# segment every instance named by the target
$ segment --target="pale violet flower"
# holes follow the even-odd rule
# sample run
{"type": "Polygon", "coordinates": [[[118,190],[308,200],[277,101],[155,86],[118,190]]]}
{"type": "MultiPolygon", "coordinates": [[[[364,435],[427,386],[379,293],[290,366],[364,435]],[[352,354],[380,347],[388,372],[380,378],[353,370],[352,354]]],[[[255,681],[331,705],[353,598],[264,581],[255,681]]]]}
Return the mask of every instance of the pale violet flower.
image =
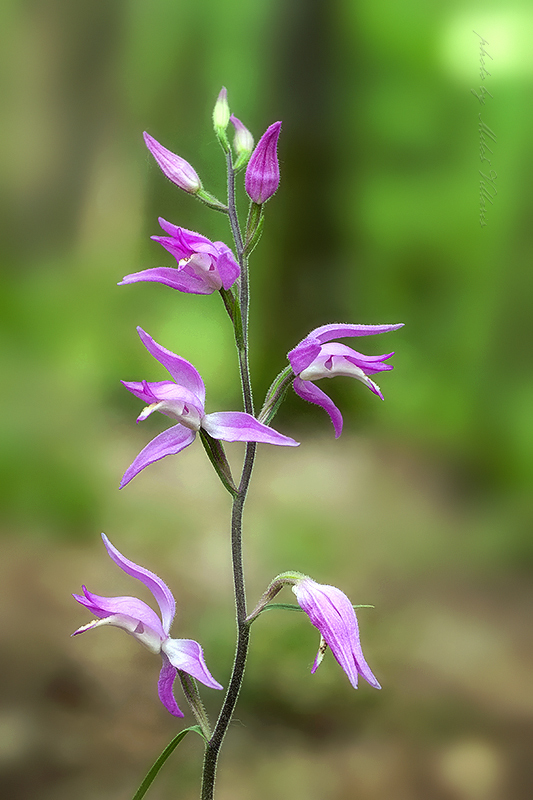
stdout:
{"type": "Polygon", "coordinates": [[[347,675],[353,687],[357,688],[359,674],[374,688],[381,689],[380,685],[370,669],[363,655],[360,643],[358,623],[354,609],[348,597],[336,587],[319,584],[309,577],[303,576],[293,582],[292,589],[300,606],[320,633],[321,641],[311,672],[315,672],[321,662],[327,645],[330,648],[335,658],[347,675]]]}
{"type": "Polygon", "coordinates": [[[201,428],[213,438],[229,442],[241,441],[265,443],[286,446],[298,446],[298,442],[261,423],[249,414],[242,412],[221,412],[206,414],[204,409],[205,397],[205,386],[201,377],[192,364],[156,343],[146,332],[139,327],[138,333],[147,350],[167,369],[173,379],[155,382],[122,382],[125,387],[137,397],[147,404],[139,416],[137,422],[144,420],[156,410],[178,423],[157,436],[140,452],[123,476],[120,487],[124,486],[144,468],[168,455],[177,454],[193,442],[201,428]]]}
{"type": "Polygon", "coordinates": [[[188,639],[173,639],[168,635],[174,618],[176,605],[175,600],[169,588],[157,575],[125,558],[102,533],[104,544],[111,559],[126,573],[142,582],[152,593],[160,609],[161,617],[149,606],[141,600],[133,597],[103,597],[92,593],[83,586],[83,595],[72,595],[76,600],[98,618],[78,629],[72,635],[74,636],[104,625],[114,626],[124,630],[155,654],[160,653],[163,661],[158,684],[159,698],[167,710],[175,716],[184,717],[173,695],[173,685],[178,670],[184,671],[210,688],[219,689],[223,688],[211,675],[205,663],[202,647],[196,641],[188,639]]]}
{"type": "Polygon", "coordinates": [[[329,396],[314,384],[315,380],[340,376],[353,377],[362,382],[376,395],[383,399],[379,386],[370,379],[369,375],[393,369],[392,365],[383,363],[395,353],[372,356],[367,356],[333,340],[337,338],[372,335],[395,330],[403,326],[403,323],[378,325],[346,324],[327,324],[315,329],[287,355],[295,376],[293,386],[296,393],[305,400],[320,406],[328,413],[334,426],[336,437],[341,435],[343,424],[342,415],[329,396]]]}
{"type": "Polygon", "coordinates": [[[240,269],[229,247],[221,241],[212,242],[202,235],[177,226],[159,217],[159,224],[168,236],[151,236],[153,240],[159,242],[177,261],[177,267],[156,267],[126,275],[118,285],[122,285],[145,281],[150,282],[158,282],[183,292],[206,295],[221,289],[229,289],[240,275],[240,269]]]}

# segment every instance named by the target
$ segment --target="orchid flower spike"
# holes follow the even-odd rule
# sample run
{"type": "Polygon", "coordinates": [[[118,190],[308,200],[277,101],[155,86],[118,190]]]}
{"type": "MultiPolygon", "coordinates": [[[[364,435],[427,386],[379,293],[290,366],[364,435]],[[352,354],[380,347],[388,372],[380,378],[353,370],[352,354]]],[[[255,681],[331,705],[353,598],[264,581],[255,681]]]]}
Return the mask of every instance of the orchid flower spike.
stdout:
{"type": "Polygon", "coordinates": [[[175,154],[163,146],[152,137],[148,133],[144,132],[143,136],[146,145],[154,157],[165,176],[180,188],[190,194],[197,194],[202,187],[202,183],[198,175],[194,169],[186,160],[175,154]]]}
{"type": "Polygon", "coordinates": [[[168,370],[174,381],[146,382],[122,382],[127,389],[147,404],[136,421],[142,421],[155,411],[159,411],[178,423],[157,436],[140,452],[123,476],[120,487],[124,486],[144,468],[168,455],[177,454],[193,442],[197,433],[202,427],[212,438],[229,442],[241,441],[266,443],[285,446],[298,446],[298,442],[259,422],[249,414],[242,412],[223,412],[204,414],[205,386],[201,377],[192,364],[156,343],[145,331],[138,327],[138,333],[147,350],[168,370]]]}
{"type": "Polygon", "coordinates": [[[150,237],[160,243],[177,261],[177,267],[157,267],[126,275],[118,285],[123,285],[143,281],[158,282],[183,292],[206,295],[221,289],[229,289],[239,277],[240,269],[229,247],[221,241],[213,242],[199,234],[174,225],[159,217],[160,227],[169,235],[150,237]]]}
{"type": "Polygon", "coordinates": [[[339,410],[330,398],[314,384],[314,380],[339,376],[353,377],[362,382],[377,396],[384,400],[380,387],[367,376],[380,372],[392,370],[394,366],[384,363],[394,352],[377,356],[366,356],[340,343],[330,341],[336,338],[371,335],[396,330],[403,326],[403,322],[399,324],[367,325],[351,324],[327,324],[315,329],[287,355],[295,377],[293,383],[294,390],[301,398],[322,407],[329,415],[334,426],[336,439],[341,435],[344,420],[339,410]]]}
{"type": "Polygon", "coordinates": [[[169,633],[175,613],[175,600],[169,588],[157,575],[125,558],[111,543],[106,535],[101,535],[110,558],[126,573],[142,582],[152,592],[161,612],[161,618],[142,600],[132,597],[104,597],[93,594],[83,586],[83,595],[72,595],[76,600],[98,618],[76,630],[72,636],[106,625],[122,628],[154,653],[160,653],[163,661],[158,684],[159,699],[173,716],[184,717],[173,695],[173,685],[178,670],[182,670],[210,688],[219,689],[223,688],[212,676],[206,666],[201,645],[194,640],[170,638],[169,633]]]}
{"type": "Polygon", "coordinates": [[[321,662],[326,649],[330,648],[335,658],[347,675],[353,687],[357,688],[359,674],[372,686],[380,690],[380,685],[370,669],[363,655],[360,643],[358,623],[354,609],[348,597],[336,587],[320,584],[307,576],[302,576],[292,581],[292,589],[301,608],[308,616],[312,624],[319,630],[321,637],[319,649],[311,671],[314,674],[321,662]]]}
{"type": "Polygon", "coordinates": [[[277,190],[280,182],[280,173],[277,152],[277,144],[282,123],[278,122],[272,124],[262,136],[252,154],[246,169],[245,182],[245,190],[252,201],[258,204],[262,204],[272,197],[277,190]]]}

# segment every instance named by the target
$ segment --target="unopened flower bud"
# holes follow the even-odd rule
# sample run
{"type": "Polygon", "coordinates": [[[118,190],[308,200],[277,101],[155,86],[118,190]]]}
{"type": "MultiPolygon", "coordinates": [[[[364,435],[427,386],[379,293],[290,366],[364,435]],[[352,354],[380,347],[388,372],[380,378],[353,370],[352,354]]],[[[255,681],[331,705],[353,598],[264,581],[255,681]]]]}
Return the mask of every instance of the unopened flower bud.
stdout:
{"type": "Polygon", "coordinates": [[[246,170],[245,184],[246,192],[254,203],[261,204],[267,201],[277,190],[280,180],[279,166],[277,154],[277,144],[282,122],[276,122],[270,126],[260,139],[251,157],[246,170]]]}
{"type": "Polygon", "coordinates": [[[168,150],[147,133],[144,131],[144,141],[164,174],[181,189],[191,194],[197,194],[202,187],[201,181],[198,175],[192,166],[184,159],[168,150]]]}
{"type": "Polygon", "coordinates": [[[235,165],[235,171],[241,168],[246,164],[249,159],[253,149],[254,143],[253,137],[251,133],[241,121],[233,115],[231,115],[230,119],[235,129],[235,134],[233,143],[237,158],[235,165]]]}
{"type": "Polygon", "coordinates": [[[213,114],[213,122],[216,133],[224,132],[226,129],[230,119],[230,112],[227,97],[227,91],[225,87],[222,87],[214,107],[213,114]]]}

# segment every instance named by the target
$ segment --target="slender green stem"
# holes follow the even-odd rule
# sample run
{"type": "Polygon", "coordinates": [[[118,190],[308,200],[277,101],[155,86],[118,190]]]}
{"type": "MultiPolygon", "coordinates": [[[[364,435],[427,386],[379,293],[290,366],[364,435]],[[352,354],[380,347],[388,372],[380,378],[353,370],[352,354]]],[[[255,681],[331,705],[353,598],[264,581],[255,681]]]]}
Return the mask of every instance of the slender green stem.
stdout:
{"type": "Polygon", "coordinates": [[[233,168],[232,156],[231,151],[226,152],[227,172],[227,180],[228,202],[227,211],[239,261],[244,249],[243,239],[239,224],[235,199],[235,172],[233,168]]]}
{"type": "MultiPolygon", "coordinates": [[[[212,735],[206,747],[203,772],[201,800],[209,800],[213,799],[217,763],[221,745],[230,723],[242,684],[249,643],[249,624],[246,619],[247,615],[242,544],[242,517],[254,463],[256,450],[256,443],[247,442],[241,477],[237,492],[233,499],[231,526],[231,545],[237,629],[237,640],[232,674],[224,702],[212,735]]],[[[233,168],[231,152],[227,152],[228,185],[228,215],[241,271],[238,310],[241,324],[234,324],[245,412],[254,415],[254,408],[248,357],[248,328],[249,294],[248,262],[244,250],[244,244],[238,220],[235,201],[235,172],[233,168]]]]}
{"type": "Polygon", "coordinates": [[[187,673],[179,669],[177,671],[184,693],[196,719],[203,735],[206,740],[210,740],[211,732],[208,716],[201,699],[195,679],[187,673]]]}

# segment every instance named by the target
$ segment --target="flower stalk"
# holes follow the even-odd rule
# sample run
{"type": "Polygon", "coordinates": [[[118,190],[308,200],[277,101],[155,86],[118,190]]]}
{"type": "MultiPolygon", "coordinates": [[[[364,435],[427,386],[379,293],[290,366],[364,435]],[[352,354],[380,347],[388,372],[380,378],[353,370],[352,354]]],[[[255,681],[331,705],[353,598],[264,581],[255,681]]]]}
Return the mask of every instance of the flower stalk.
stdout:
{"type": "MultiPolygon", "coordinates": [[[[213,800],[217,761],[222,743],[232,718],[242,684],[248,651],[250,630],[247,615],[242,540],[242,530],[243,512],[255,459],[256,447],[255,442],[247,442],[239,487],[233,501],[231,523],[231,547],[237,630],[237,639],[232,673],[224,702],[212,735],[207,743],[203,768],[201,800],[213,800]]],[[[234,324],[235,336],[237,346],[244,408],[246,413],[254,415],[254,405],[249,364],[248,341],[249,296],[248,263],[238,219],[235,198],[235,171],[233,167],[231,152],[227,152],[228,200],[228,215],[241,272],[238,307],[238,317],[240,325],[234,324]]]]}
{"type": "Polygon", "coordinates": [[[205,739],[208,740],[211,736],[211,730],[207,713],[201,699],[195,679],[182,670],[177,670],[177,672],[184,694],[195,717],[205,739]]]}

